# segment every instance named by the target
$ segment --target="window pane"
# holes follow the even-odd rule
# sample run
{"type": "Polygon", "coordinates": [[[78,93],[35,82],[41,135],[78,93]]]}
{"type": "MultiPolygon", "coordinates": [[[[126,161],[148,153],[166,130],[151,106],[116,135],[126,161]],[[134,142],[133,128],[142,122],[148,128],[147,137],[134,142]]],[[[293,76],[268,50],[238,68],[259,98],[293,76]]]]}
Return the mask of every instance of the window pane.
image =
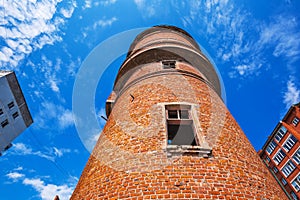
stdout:
{"type": "Polygon", "coordinates": [[[196,145],[195,136],[194,138],[194,133],[192,125],[174,125],[168,124],[168,144],[177,145],[196,145]]]}
{"type": "Polygon", "coordinates": [[[282,125],[275,136],[275,139],[278,141],[280,141],[283,137],[287,131],[287,129],[283,126],[282,125]]]}
{"type": "Polygon", "coordinates": [[[168,110],[168,118],[177,119],[178,119],[177,110],[168,110]]]}
{"type": "Polygon", "coordinates": [[[298,164],[300,164],[300,149],[298,149],[296,153],[295,151],[295,154],[293,156],[294,161],[298,164]]]}
{"type": "Polygon", "coordinates": [[[284,159],[285,155],[285,153],[280,149],[278,153],[273,157],[274,162],[277,164],[278,164],[284,159]]]}
{"type": "Polygon", "coordinates": [[[289,151],[291,148],[292,150],[292,148],[297,141],[297,139],[292,135],[291,134],[289,138],[288,138],[283,146],[286,151],[289,151]]]}
{"type": "Polygon", "coordinates": [[[179,111],[180,115],[180,119],[189,119],[189,114],[188,110],[181,110],[179,111]]]}
{"type": "Polygon", "coordinates": [[[269,154],[271,154],[276,147],[278,145],[274,142],[276,141],[272,141],[268,146],[266,150],[268,153],[269,154]]]}
{"type": "Polygon", "coordinates": [[[295,166],[291,160],[287,162],[285,166],[284,166],[282,170],[283,174],[287,177],[294,171],[295,167],[295,166]]]}

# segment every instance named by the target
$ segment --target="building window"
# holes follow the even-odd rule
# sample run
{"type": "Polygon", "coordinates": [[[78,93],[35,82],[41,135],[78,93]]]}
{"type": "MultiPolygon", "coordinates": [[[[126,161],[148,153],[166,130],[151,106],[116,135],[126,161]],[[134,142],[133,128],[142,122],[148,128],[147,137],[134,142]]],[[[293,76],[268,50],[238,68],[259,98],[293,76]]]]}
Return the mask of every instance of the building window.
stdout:
{"type": "Polygon", "coordinates": [[[276,174],[278,171],[277,167],[274,167],[273,170],[276,174]]]}
{"type": "Polygon", "coordinates": [[[282,149],[281,148],[273,158],[274,162],[278,165],[284,158],[286,156],[282,149]]]}
{"type": "Polygon", "coordinates": [[[287,183],[287,181],[283,178],[282,177],[281,181],[283,184],[284,185],[288,184],[287,183]]]}
{"type": "Polygon", "coordinates": [[[298,200],[298,198],[296,194],[292,191],[291,193],[290,193],[293,199],[294,200],[298,200]]]}
{"type": "Polygon", "coordinates": [[[270,158],[268,157],[266,157],[267,164],[268,163],[270,162],[270,158]]]}
{"type": "Polygon", "coordinates": [[[197,140],[196,135],[194,130],[193,121],[191,115],[191,106],[187,105],[167,105],[166,108],[167,127],[168,139],[168,145],[191,145],[196,146],[197,144],[197,140]]]}
{"type": "Polygon", "coordinates": [[[292,122],[293,125],[296,126],[297,126],[297,125],[299,122],[299,118],[295,117],[292,122]]]}
{"type": "Polygon", "coordinates": [[[300,190],[300,175],[298,175],[294,180],[292,183],[292,185],[297,192],[300,190]]]}
{"type": "Polygon", "coordinates": [[[17,111],[11,115],[14,117],[12,118],[16,119],[19,115],[18,111],[17,111]]]}
{"type": "Polygon", "coordinates": [[[292,148],[297,141],[297,139],[292,135],[290,135],[288,139],[286,141],[283,146],[284,148],[287,152],[292,149],[292,148]]]}
{"type": "Polygon", "coordinates": [[[9,109],[13,108],[14,106],[14,102],[13,101],[7,104],[9,109]]]}
{"type": "Polygon", "coordinates": [[[175,69],[176,67],[176,61],[169,60],[167,61],[162,61],[163,70],[164,69],[171,69],[169,68],[175,69]]]}
{"type": "Polygon", "coordinates": [[[277,145],[274,140],[268,145],[268,146],[266,150],[269,155],[273,152],[277,145]]]}
{"type": "Polygon", "coordinates": [[[5,120],[1,122],[1,124],[2,128],[3,128],[9,124],[8,119],[5,119],[5,120]]]}
{"type": "Polygon", "coordinates": [[[295,153],[293,156],[294,161],[298,164],[300,164],[300,147],[295,153]]]}
{"type": "Polygon", "coordinates": [[[282,169],[282,171],[285,176],[286,177],[287,177],[293,172],[296,167],[291,160],[289,160],[282,169]]]}
{"type": "Polygon", "coordinates": [[[4,110],[0,108],[0,117],[4,112],[2,111],[4,110]]]}
{"type": "Polygon", "coordinates": [[[279,130],[278,129],[276,136],[275,134],[275,139],[279,142],[283,137],[283,136],[286,134],[287,130],[284,126],[281,126],[279,130]]]}

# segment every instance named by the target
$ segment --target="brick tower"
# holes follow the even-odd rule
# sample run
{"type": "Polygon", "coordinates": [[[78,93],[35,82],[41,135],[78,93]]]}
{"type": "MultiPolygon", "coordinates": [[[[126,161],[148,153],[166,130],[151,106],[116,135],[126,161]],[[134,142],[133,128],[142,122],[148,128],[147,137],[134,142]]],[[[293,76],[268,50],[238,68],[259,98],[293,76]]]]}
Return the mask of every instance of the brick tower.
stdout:
{"type": "Polygon", "coordinates": [[[219,78],[213,66],[201,51],[198,45],[188,33],[181,29],[171,26],[155,26],[139,34],[133,42],[116,78],[113,91],[108,99],[106,104],[107,122],[81,176],[77,186],[70,199],[77,199],[288,199],[264,165],[246,137],[223,103],[219,78]]]}

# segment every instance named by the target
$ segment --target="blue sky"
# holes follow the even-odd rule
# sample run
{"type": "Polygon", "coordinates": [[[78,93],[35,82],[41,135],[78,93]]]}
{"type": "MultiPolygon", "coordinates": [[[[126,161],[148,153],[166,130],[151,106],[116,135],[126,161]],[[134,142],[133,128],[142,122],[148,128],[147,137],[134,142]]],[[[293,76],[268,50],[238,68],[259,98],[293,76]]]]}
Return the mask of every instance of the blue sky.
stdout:
{"type": "MultiPolygon", "coordinates": [[[[161,24],[175,25],[188,31],[207,52],[214,61],[223,79],[227,96],[227,106],[257,151],[261,146],[292,103],[300,102],[300,1],[292,0],[255,1],[229,0],[186,1],[176,0],[155,0],[151,1],[141,0],[107,0],[101,1],[87,0],[83,1],[39,0],[5,0],[0,3],[0,69],[15,70],[35,123],[13,142],[13,146],[0,159],[0,195],[2,200],[17,199],[52,199],[57,194],[63,199],[68,199],[76,184],[90,153],[87,149],[91,149],[99,136],[99,132],[90,132],[84,140],[80,137],[74,123],[72,100],[74,84],[78,73],[84,61],[95,47],[113,35],[129,30],[161,24]]],[[[109,67],[101,78],[97,88],[94,102],[97,119],[100,129],[105,123],[100,117],[104,112],[104,102],[111,89],[118,68],[125,56],[121,54],[109,67]]],[[[111,52],[103,50],[99,52],[105,55],[111,52]]]]}

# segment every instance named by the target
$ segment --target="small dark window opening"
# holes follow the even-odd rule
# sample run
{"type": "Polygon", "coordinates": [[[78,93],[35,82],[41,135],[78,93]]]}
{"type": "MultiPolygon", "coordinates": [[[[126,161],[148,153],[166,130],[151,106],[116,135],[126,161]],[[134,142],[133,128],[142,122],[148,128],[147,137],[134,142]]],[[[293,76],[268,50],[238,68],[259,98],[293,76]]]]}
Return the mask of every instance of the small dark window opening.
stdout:
{"type": "Polygon", "coordinates": [[[0,111],[0,117],[3,113],[3,110],[1,108],[0,111]]]}
{"type": "Polygon", "coordinates": [[[8,104],[8,108],[10,109],[14,107],[14,102],[13,101],[8,104]]]}
{"type": "Polygon", "coordinates": [[[195,138],[195,136],[192,124],[188,125],[179,124],[179,125],[168,124],[168,144],[171,145],[193,145],[193,146],[197,145],[195,138]]]}
{"type": "Polygon", "coordinates": [[[163,68],[166,69],[171,69],[169,68],[175,69],[176,67],[176,61],[162,61],[163,68]]]}
{"type": "Polygon", "coordinates": [[[167,122],[168,145],[188,145],[197,146],[197,142],[196,135],[194,128],[193,121],[190,114],[191,110],[190,111],[190,106],[176,105],[168,105],[170,106],[166,106],[167,122]]]}
{"type": "Polygon", "coordinates": [[[15,119],[20,115],[18,114],[20,113],[16,112],[12,114],[13,118],[15,119]]]}
{"type": "Polygon", "coordinates": [[[8,119],[7,119],[1,122],[2,129],[3,128],[9,124],[8,119]]]}

